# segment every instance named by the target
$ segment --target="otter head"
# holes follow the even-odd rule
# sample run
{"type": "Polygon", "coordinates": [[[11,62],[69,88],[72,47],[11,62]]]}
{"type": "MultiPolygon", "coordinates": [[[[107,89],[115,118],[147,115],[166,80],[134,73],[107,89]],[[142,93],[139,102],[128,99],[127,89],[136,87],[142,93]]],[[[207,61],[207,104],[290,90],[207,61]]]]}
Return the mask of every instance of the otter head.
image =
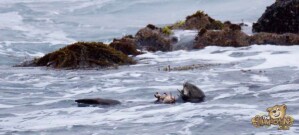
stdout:
{"type": "Polygon", "coordinates": [[[154,97],[158,98],[156,99],[159,100],[160,100],[161,96],[157,91],[154,95],[154,97]]]}

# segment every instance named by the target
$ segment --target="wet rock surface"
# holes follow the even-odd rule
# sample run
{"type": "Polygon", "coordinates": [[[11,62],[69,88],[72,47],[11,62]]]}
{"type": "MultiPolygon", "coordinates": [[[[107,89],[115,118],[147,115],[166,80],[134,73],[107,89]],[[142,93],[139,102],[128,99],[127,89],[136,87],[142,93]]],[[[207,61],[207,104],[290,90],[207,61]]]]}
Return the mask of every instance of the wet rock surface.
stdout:
{"type": "Polygon", "coordinates": [[[164,30],[153,25],[150,24],[146,27],[141,29],[136,33],[135,38],[137,45],[138,48],[143,50],[154,51],[171,51],[172,49],[171,43],[177,42],[170,36],[171,33],[167,32],[170,30],[164,30]]]}
{"type": "Polygon", "coordinates": [[[253,26],[253,32],[260,32],[281,33],[299,33],[299,0],[276,0],[276,2],[272,5],[268,7],[267,8],[265,12],[253,26]]]}
{"type": "Polygon", "coordinates": [[[258,33],[251,36],[251,40],[250,43],[253,44],[257,44],[261,45],[264,44],[281,45],[299,45],[299,35],[297,34],[287,33],[283,34],[267,33],[261,32],[263,33],[258,33]]]}
{"type": "Polygon", "coordinates": [[[219,31],[209,30],[204,29],[200,30],[195,40],[194,49],[199,49],[203,48],[207,46],[212,46],[233,47],[242,47],[256,44],[261,45],[269,44],[276,45],[299,45],[299,35],[297,34],[287,33],[283,34],[269,33],[261,32],[263,33],[257,33],[252,35],[248,35],[241,30],[238,25],[229,25],[229,26],[224,28],[224,29],[219,31]]]}
{"type": "Polygon", "coordinates": [[[137,48],[136,41],[132,35],[127,35],[129,36],[124,36],[123,38],[119,39],[114,39],[112,43],[111,42],[109,46],[117,50],[122,52],[127,55],[133,55],[135,56],[143,53],[137,50],[137,48]]]}
{"type": "Polygon", "coordinates": [[[246,34],[240,30],[236,30],[228,28],[228,29],[218,31],[208,30],[202,29],[198,34],[198,35],[195,40],[196,42],[194,48],[195,49],[200,49],[210,45],[220,46],[231,47],[239,47],[246,46],[250,45],[249,40],[250,37],[246,34]]]}

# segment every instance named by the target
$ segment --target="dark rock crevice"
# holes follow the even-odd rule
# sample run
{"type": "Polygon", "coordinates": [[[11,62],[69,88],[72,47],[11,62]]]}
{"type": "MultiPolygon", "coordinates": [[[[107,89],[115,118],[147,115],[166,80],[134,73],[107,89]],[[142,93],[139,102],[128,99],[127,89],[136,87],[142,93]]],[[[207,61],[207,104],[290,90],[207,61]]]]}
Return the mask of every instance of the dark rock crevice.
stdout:
{"type": "Polygon", "coordinates": [[[280,33],[278,34],[287,33],[299,33],[299,0],[276,0],[276,2],[272,5],[268,7],[267,8],[264,14],[258,19],[257,23],[253,23],[253,32],[261,32],[280,33]]]}

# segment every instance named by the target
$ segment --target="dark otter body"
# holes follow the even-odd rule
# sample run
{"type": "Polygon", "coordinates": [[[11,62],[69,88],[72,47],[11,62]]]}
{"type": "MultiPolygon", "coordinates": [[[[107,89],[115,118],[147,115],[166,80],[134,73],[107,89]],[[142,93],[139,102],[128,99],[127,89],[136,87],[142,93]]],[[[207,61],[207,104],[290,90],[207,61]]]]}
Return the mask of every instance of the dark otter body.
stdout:
{"type": "Polygon", "coordinates": [[[184,102],[193,102],[195,103],[204,101],[205,95],[202,90],[197,87],[194,85],[190,83],[186,82],[183,87],[183,90],[179,90],[180,94],[180,96],[184,102]]]}
{"type": "Polygon", "coordinates": [[[116,100],[109,99],[95,98],[93,99],[79,99],[74,101],[77,102],[80,107],[92,105],[116,105],[121,104],[121,102],[116,100]]]}

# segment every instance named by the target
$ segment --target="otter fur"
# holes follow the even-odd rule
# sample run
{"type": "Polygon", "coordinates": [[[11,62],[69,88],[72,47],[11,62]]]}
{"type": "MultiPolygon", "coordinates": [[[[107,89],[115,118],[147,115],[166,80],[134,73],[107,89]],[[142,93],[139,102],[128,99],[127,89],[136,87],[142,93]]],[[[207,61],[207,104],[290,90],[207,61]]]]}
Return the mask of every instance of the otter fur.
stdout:
{"type": "Polygon", "coordinates": [[[156,103],[162,103],[160,102],[167,104],[171,104],[176,102],[176,100],[174,96],[172,96],[171,92],[169,95],[166,93],[165,93],[162,95],[160,95],[157,91],[154,96],[157,98],[156,103]]]}

